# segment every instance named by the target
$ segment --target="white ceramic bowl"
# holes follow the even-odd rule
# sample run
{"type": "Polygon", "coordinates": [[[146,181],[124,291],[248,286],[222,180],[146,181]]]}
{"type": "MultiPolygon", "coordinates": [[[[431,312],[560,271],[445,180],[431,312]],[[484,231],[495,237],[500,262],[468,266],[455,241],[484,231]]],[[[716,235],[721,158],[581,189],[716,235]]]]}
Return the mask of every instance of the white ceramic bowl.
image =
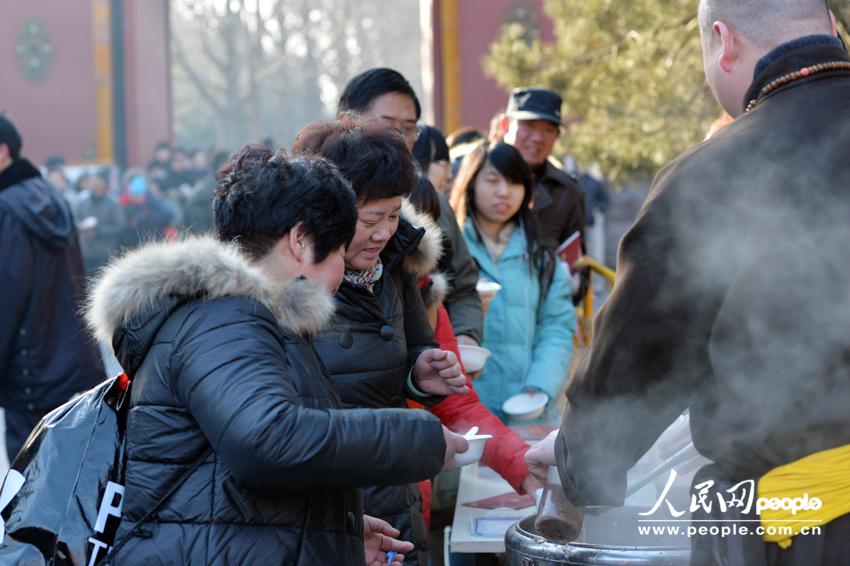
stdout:
{"type": "Polygon", "coordinates": [[[500,284],[490,281],[481,280],[477,282],[476,289],[479,294],[482,298],[487,297],[492,299],[502,288],[500,284]]]}
{"type": "Polygon", "coordinates": [[[480,435],[467,439],[469,446],[468,450],[463,453],[459,453],[455,455],[455,461],[458,466],[464,466],[472,464],[479,461],[481,459],[487,440],[493,436],[489,435],[480,435]]]}
{"type": "Polygon", "coordinates": [[[468,345],[459,345],[458,347],[461,357],[461,361],[466,371],[470,373],[474,373],[482,370],[491,353],[488,349],[480,347],[468,345]]]}
{"type": "Polygon", "coordinates": [[[502,410],[508,415],[517,420],[530,420],[539,417],[545,410],[549,397],[544,393],[538,391],[533,393],[522,393],[512,396],[503,403],[502,410]]]}

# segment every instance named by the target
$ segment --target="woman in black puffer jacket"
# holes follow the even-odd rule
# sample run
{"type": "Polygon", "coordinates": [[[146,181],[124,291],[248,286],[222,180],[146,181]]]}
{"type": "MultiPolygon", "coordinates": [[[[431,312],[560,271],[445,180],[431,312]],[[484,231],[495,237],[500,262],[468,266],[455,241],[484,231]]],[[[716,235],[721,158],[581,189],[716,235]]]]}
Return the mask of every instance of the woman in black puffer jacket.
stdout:
{"type": "MultiPolygon", "coordinates": [[[[446,394],[467,393],[466,379],[454,354],[438,349],[419,290],[417,269],[409,264],[417,260],[426,230],[414,226],[401,216],[402,199],[416,183],[414,162],[401,137],[387,127],[346,118],[340,122],[311,124],[299,133],[293,149],[294,153],[319,155],[333,162],[350,182],[357,196],[358,220],[355,235],[345,257],[346,275],[335,297],[338,307],[332,321],[315,339],[316,346],[346,407],[404,408],[406,397],[427,405],[438,403],[446,394]]],[[[427,539],[418,484],[400,481],[391,486],[381,485],[366,489],[364,494],[367,513],[383,519],[401,531],[402,538],[417,544],[417,553],[424,550],[427,539]]],[[[440,241],[432,237],[424,245],[440,249],[440,241]]],[[[409,553],[404,563],[417,564],[417,554],[409,553]]]]}
{"type": "MultiPolygon", "coordinates": [[[[266,149],[251,146],[238,153],[220,176],[215,205],[216,226],[221,240],[239,242],[240,249],[210,238],[147,245],[112,263],[98,283],[87,315],[100,340],[113,344],[116,355],[133,381],[127,427],[127,458],[122,520],[116,540],[131,534],[113,564],[278,564],[282,565],[363,564],[365,547],[360,486],[420,480],[438,472],[458,441],[445,433],[437,420],[421,411],[344,410],[309,338],[333,315],[331,296],[342,275],[342,255],[354,229],[354,199],[350,189],[332,166],[319,160],[289,160],[266,149]],[[176,481],[200,463],[146,524],[137,525],[176,481]]],[[[386,554],[375,549],[375,536],[368,536],[371,563],[386,563],[386,554]]]]}

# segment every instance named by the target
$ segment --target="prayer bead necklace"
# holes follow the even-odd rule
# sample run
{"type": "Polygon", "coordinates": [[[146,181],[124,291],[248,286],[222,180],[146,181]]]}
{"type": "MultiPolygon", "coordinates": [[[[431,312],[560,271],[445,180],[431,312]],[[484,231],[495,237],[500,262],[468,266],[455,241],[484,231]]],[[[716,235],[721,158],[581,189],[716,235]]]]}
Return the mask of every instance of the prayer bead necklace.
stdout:
{"type": "Polygon", "coordinates": [[[815,74],[827,71],[843,70],[850,71],[850,61],[833,61],[809,66],[782,76],[772,81],[762,88],[757,97],[749,102],[745,112],[751,111],[765,97],[777,89],[802,78],[805,78],[815,74]]]}

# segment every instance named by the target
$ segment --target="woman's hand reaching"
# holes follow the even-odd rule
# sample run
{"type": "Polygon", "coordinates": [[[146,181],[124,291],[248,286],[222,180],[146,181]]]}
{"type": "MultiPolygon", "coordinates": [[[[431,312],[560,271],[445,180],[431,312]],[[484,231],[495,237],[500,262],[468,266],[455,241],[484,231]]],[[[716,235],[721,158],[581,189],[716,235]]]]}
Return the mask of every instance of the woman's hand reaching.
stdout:
{"type": "Polygon", "coordinates": [[[413,373],[414,386],[424,392],[436,395],[465,394],[469,392],[466,376],[462,372],[460,363],[453,352],[437,349],[430,349],[423,352],[415,362],[413,373]]]}

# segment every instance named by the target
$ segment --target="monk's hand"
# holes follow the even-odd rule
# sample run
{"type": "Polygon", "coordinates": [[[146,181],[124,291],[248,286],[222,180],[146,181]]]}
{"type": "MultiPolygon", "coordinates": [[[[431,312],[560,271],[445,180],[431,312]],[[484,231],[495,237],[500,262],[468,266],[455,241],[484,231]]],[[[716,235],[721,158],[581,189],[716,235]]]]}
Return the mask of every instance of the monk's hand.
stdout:
{"type": "Polygon", "coordinates": [[[556,465],[555,452],[555,443],[559,430],[554,430],[541,441],[531,446],[524,456],[530,473],[544,485],[547,480],[548,467],[556,465]]]}
{"type": "Polygon", "coordinates": [[[543,488],[543,484],[530,472],[522,481],[520,494],[526,494],[536,496],[537,491],[543,488]]]}

